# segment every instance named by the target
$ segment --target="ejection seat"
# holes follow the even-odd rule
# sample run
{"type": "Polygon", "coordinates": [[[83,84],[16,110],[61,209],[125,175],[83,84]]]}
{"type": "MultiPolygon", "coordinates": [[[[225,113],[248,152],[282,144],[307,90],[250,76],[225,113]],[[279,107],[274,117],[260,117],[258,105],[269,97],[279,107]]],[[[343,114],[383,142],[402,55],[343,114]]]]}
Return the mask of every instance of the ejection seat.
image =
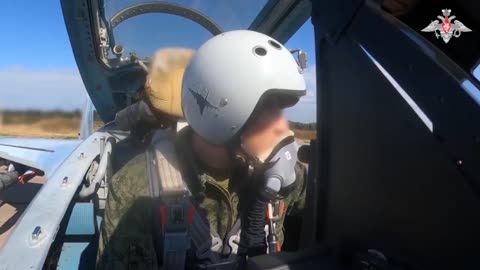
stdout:
{"type": "MultiPolygon", "coordinates": [[[[157,126],[176,127],[177,131],[186,126],[181,107],[181,87],[184,71],[194,52],[193,50],[181,48],[168,48],[159,50],[155,53],[149,66],[144,89],[141,94],[142,99],[118,113],[115,121],[118,129],[130,130],[139,126],[131,121],[153,120],[159,122],[157,126]],[[123,113],[123,119],[118,116],[123,113]],[[126,123],[130,125],[122,125],[126,123]]],[[[88,188],[97,184],[90,182],[90,186],[82,188],[79,194],[85,202],[96,192],[98,200],[94,211],[93,203],[89,202],[77,203],[70,211],[68,221],[65,225],[65,239],[54,245],[53,251],[61,249],[57,262],[51,264],[57,266],[57,270],[74,268],[83,269],[93,269],[96,261],[99,235],[103,225],[102,219],[104,211],[108,211],[105,203],[108,193],[110,181],[106,181],[97,188],[88,188]],[[77,233],[80,228],[81,232],[77,233]]],[[[111,147],[115,148],[115,144],[111,143],[111,147]]],[[[96,164],[101,167],[101,161],[96,164]]]]}
{"type": "Polygon", "coordinates": [[[145,87],[145,99],[154,113],[161,118],[164,117],[177,123],[177,130],[186,126],[183,115],[181,104],[181,87],[184,72],[190,60],[194,53],[192,49],[178,48],[167,48],[158,50],[153,56],[146,80],[145,87]]]}

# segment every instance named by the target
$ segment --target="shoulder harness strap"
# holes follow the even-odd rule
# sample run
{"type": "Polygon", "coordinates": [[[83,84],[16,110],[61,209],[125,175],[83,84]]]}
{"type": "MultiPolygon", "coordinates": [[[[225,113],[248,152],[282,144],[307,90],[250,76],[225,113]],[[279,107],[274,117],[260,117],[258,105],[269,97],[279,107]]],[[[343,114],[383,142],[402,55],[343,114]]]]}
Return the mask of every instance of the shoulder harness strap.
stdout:
{"type": "Polygon", "coordinates": [[[210,227],[208,221],[201,217],[195,207],[190,192],[183,179],[181,174],[178,169],[173,139],[173,134],[165,130],[158,130],[152,139],[152,143],[150,148],[147,152],[147,174],[150,184],[151,195],[159,204],[155,203],[155,211],[159,211],[160,221],[156,224],[160,224],[161,230],[157,235],[160,240],[157,246],[163,251],[158,255],[163,257],[163,265],[164,269],[184,269],[188,251],[193,243],[195,252],[195,256],[198,260],[211,264],[216,264],[219,260],[217,253],[220,253],[222,248],[222,240],[213,231],[210,227]]]}

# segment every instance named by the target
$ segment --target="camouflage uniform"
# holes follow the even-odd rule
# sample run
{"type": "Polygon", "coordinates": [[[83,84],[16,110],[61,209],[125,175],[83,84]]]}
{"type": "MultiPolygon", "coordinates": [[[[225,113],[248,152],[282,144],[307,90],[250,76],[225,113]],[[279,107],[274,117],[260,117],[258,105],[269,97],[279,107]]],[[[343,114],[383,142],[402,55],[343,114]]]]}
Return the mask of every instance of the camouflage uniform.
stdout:
{"type": "Polygon", "coordinates": [[[25,166],[21,164],[3,159],[0,159],[0,191],[6,190],[7,189],[13,185],[19,180],[19,176],[23,175],[25,172],[29,170],[29,167],[25,166]]]}
{"type": "MultiPolygon", "coordinates": [[[[152,234],[153,228],[153,213],[152,200],[149,194],[149,184],[145,172],[145,151],[147,146],[137,143],[131,139],[127,139],[115,146],[112,155],[112,166],[114,174],[110,187],[100,239],[98,258],[98,269],[157,269],[157,261],[152,234]]],[[[223,239],[237,219],[252,193],[252,183],[245,180],[245,170],[231,172],[229,178],[226,173],[209,169],[207,174],[205,167],[192,156],[191,145],[191,129],[187,126],[178,135],[175,145],[181,172],[187,184],[199,206],[197,210],[207,216],[211,225],[219,235],[223,239]]],[[[286,210],[286,215],[299,215],[304,206],[306,177],[304,166],[298,163],[296,167],[298,186],[285,200],[286,210]]],[[[283,226],[284,216],[277,224],[277,233],[279,242],[283,244],[283,226]]]]}

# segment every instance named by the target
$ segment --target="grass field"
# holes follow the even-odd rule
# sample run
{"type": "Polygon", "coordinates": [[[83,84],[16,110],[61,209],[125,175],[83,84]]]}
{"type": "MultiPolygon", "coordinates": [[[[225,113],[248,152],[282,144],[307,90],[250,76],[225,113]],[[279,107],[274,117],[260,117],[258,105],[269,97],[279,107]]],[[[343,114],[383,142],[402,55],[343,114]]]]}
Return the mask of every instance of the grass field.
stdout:
{"type": "Polygon", "coordinates": [[[73,118],[69,119],[61,117],[53,117],[51,118],[47,118],[41,119],[31,122],[19,121],[6,123],[0,126],[0,136],[34,137],[51,138],[77,138],[79,130],[80,124],[80,118],[73,118]]]}
{"type": "MultiPolygon", "coordinates": [[[[76,112],[71,113],[57,112],[8,112],[3,114],[3,117],[0,117],[0,136],[33,137],[70,139],[78,138],[79,134],[78,135],[81,119],[81,115],[76,112]]],[[[299,129],[294,127],[293,129],[297,138],[302,140],[309,141],[316,136],[316,132],[313,130],[299,129]]],[[[104,124],[100,119],[94,122],[96,128],[100,127],[104,124]]]]}

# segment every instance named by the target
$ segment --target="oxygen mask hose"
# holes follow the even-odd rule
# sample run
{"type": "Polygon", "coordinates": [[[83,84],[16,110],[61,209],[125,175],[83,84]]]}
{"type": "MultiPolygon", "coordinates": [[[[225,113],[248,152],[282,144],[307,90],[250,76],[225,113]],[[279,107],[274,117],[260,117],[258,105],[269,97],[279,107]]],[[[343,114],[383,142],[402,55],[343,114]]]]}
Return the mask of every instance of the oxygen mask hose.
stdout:
{"type": "Polygon", "coordinates": [[[276,234],[271,214],[267,212],[270,216],[267,215],[267,220],[265,213],[270,203],[279,199],[286,197],[295,187],[296,174],[295,173],[295,165],[297,161],[297,153],[298,147],[292,134],[285,138],[276,145],[264,162],[257,166],[255,175],[255,179],[260,180],[261,188],[255,189],[258,191],[255,197],[250,203],[248,207],[243,221],[244,227],[243,232],[247,246],[247,255],[250,257],[265,254],[267,249],[267,245],[265,237],[265,225],[269,225],[269,234],[268,239],[270,251],[277,251],[276,234]]]}

